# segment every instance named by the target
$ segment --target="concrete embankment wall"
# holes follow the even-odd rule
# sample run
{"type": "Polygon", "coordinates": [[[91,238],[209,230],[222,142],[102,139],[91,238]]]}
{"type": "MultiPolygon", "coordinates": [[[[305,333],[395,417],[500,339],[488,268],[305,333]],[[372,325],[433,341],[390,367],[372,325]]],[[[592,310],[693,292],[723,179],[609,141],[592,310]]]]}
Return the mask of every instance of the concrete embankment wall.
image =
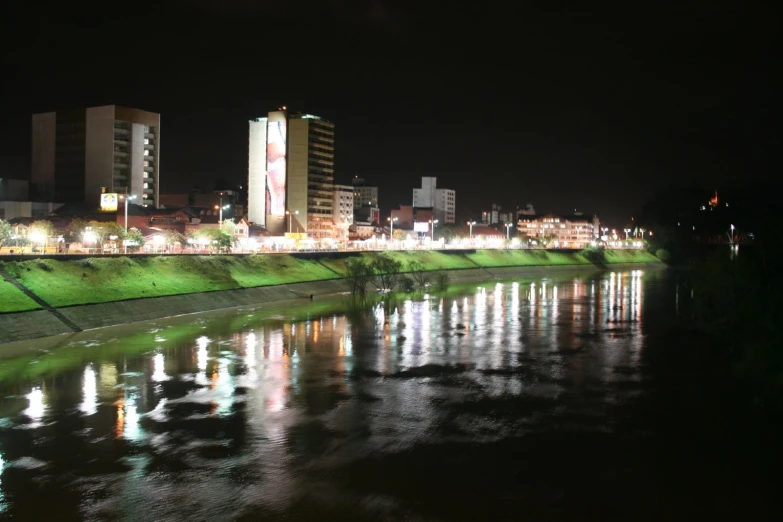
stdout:
{"type": "MultiPolygon", "coordinates": [[[[241,289],[226,290],[83,305],[57,308],[57,312],[83,330],[105,327],[236,307],[248,307],[277,302],[343,293],[348,289],[343,279],[330,280],[241,289]]],[[[63,334],[74,333],[71,328],[46,309],[0,315],[0,344],[63,334]]],[[[477,282],[491,280],[507,280],[519,277],[544,277],[548,275],[570,273],[587,273],[604,269],[596,266],[571,266],[565,265],[466,269],[449,271],[450,280],[455,283],[477,282]]],[[[612,270],[660,268],[659,263],[641,263],[637,264],[616,264],[606,268],[612,270]]]]}

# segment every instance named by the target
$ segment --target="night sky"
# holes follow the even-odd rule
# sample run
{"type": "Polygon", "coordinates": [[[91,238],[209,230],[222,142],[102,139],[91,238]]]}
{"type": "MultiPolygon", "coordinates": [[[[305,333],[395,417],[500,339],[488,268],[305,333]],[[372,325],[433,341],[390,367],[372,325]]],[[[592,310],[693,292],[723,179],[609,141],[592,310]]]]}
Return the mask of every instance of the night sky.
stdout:
{"type": "Polygon", "coordinates": [[[711,187],[771,177],[780,170],[780,117],[774,108],[781,91],[780,2],[732,1],[629,2],[608,7],[568,6],[560,2],[443,2],[356,0],[260,2],[234,0],[121,3],[98,12],[71,3],[6,0],[3,4],[3,94],[0,127],[0,178],[29,176],[30,116],[33,112],[115,103],[161,113],[161,192],[187,191],[194,183],[209,189],[217,182],[244,183],[247,166],[247,121],[281,105],[328,118],[336,123],[336,182],[347,183],[356,174],[379,186],[383,213],[396,204],[410,204],[412,189],[423,175],[437,176],[439,186],[456,189],[459,218],[495,203],[511,209],[531,202],[539,212],[582,210],[613,220],[624,220],[639,208],[651,193],[673,182],[699,182],[711,187]]]}

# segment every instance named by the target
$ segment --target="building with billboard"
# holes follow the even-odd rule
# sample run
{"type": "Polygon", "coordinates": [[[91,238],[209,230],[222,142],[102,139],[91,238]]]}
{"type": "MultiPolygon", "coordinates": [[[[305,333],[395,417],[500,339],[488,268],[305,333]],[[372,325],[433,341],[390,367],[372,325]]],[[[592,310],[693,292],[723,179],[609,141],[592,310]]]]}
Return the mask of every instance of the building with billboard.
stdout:
{"type": "Polygon", "coordinates": [[[248,218],[250,222],[264,227],[269,234],[284,235],[287,226],[316,239],[333,237],[334,169],[334,124],[319,117],[307,114],[291,114],[284,108],[271,112],[264,118],[249,121],[248,203],[248,218]]]}
{"type": "Polygon", "coordinates": [[[454,224],[456,220],[456,198],[455,191],[451,189],[441,189],[437,188],[437,177],[422,177],[422,187],[413,189],[413,208],[430,208],[434,209],[435,219],[444,224],[454,224]]]}
{"type": "Polygon", "coordinates": [[[136,201],[145,206],[158,207],[160,150],[160,114],[113,105],[82,109],[34,114],[32,118],[32,153],[31,192],[35,200],[51,201],[56,199],[65,203],[84,202],[98,207],[102,193],[132,194],[136,201]]]}

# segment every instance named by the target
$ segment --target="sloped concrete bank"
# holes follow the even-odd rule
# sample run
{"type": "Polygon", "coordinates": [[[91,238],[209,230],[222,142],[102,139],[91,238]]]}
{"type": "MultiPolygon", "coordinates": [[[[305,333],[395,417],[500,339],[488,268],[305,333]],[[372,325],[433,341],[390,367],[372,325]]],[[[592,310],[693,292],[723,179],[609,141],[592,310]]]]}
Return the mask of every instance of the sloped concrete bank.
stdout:
{"type": "MultiPolygon", "coordinates": [[[[83,330],[140,322],[168,317],[205,312],[236,307],[251,307],[263,304],[345,293],[347,289],[344,279],[329,280],[250,288],[186,294],[56,308],[58,313],[83,330]]],[[[640,263],[636,264],[614,264],[607,267],[578,265],[509,267],[448,270],[450,279],[453,283],[464,283],[494,280],[507,280],[519,277],[544,277],[548,275],[570,273],[581,274],[605,270],[658,269],[663,266],[659,263],[640,263]]],[[[0,344],[72,333],[73,329],[51,312],[46,310],[0,314],[0,344]]]]}

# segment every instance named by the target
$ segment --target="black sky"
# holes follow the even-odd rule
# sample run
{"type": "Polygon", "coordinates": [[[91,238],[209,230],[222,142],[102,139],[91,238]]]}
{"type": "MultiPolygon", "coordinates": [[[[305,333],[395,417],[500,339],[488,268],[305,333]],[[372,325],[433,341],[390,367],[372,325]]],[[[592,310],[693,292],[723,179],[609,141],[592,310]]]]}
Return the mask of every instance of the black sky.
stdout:
{"type": "Polygon", "coordinates": [[[694,181],[713,186],[770,178],[780,172],[780,119],[775,103],[781,92],[780,11],[778,2],[696,1],[569,5],[561,2],[436,2],[376,0],[340,0],[272,2],[194,0],[109,4],[101,11],[75,3],[7,0],[3,6],[3,110],[0,126],[0,177],[27,177],[29,170],[30,116],[33,112],[114,103],[161,112],[161,183],[163,192],[183,191],[196,182],[207,189],[219,179],[242,182],[247,169],[247,121],[281,105],[330,118],[337,126],[337,182],[348,182],[355,173],[380,186],[382,210],[409,201],[420,176],[436,175],[440,186],[457,189],[458,211],[478,211],[494,202],[510,208],[530,202],[539,210],[567,211],[574,208],[621,220],[639,208],[648,194],[672,182],[694,181]]]}

